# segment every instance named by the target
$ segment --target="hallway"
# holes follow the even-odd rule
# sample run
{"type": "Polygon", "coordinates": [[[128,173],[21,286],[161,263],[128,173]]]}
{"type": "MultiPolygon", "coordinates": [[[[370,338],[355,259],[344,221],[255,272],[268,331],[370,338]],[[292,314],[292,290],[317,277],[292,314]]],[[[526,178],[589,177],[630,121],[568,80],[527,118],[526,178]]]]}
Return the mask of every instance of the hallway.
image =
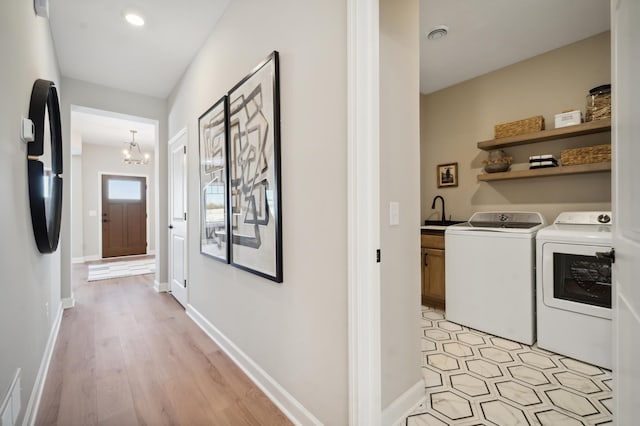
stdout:
{"type": "Polygon", "coordinates": [[[87,265],[74,266],[74,288],[76,307],[65,311],[40,405],[36,425],[150,424],[201,425],[286,425],[290,423],[284,415],[186,314],[181,306],[168,293],[154,293],[152,274],[87,283],[87,265]]]}

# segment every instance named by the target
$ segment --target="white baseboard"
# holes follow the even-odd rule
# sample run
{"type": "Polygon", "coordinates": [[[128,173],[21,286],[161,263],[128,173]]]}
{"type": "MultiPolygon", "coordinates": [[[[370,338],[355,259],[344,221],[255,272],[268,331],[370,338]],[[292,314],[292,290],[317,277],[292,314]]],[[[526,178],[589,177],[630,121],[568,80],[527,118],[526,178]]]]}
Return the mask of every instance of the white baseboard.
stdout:
{"type": "Polygon", "coordinates": [[[410,414],[422,403],[426,401],[425,388],[425,384],[423,379],[421,379],[401,395],[383,410],[381,424],[384,426],[396,426],[405,424],[404,419],[410,414]]]}
{"type": "Polygon", "coordinates": [[[100,255],[92,255],[88,256],[85,256],[84,258],[84,262],[95,261],[97,261],[101,259],[100,255]]]}
{"type": "Polygon", "coordinates": [[[156,292],[168,292],[169,290],[169,283],[165,282],[166,283],[160,283],[159,281],[155,280],[154,281],[154,287],[153,287],[156,292]]]}
{"type": "Polygon", "coordinates": [[[44,388],[45,383],[53,352],[56,342],[62,318],[64,301],[61,304],[50,332],[49,336],[37,375],[26,409],[23,422],[23,426],[31,426],[35,424],[39,406],[44,388]]]}
{"type": "Polygon", "coordinates": [[[71,297],[62,299],[62,308],[65,309],[73,308],[75,305],[75,299],[72,294],[72,296],[71,297]]]}
{"type": "Polygon", "coordinates": [[[222,333],[191,305],[188,304],[186,310],[187,315],[220,347],[231,359],[266,395],[295,425],[323,425],[320,421],[247,355],[222,333]]]}
{"type": "Polygon", "coordinates": [[[85,258],[83,257],[79,257],[75,258],[72,258],[72,264],[76,264],[83,263],[85,262],[85,258]]]}

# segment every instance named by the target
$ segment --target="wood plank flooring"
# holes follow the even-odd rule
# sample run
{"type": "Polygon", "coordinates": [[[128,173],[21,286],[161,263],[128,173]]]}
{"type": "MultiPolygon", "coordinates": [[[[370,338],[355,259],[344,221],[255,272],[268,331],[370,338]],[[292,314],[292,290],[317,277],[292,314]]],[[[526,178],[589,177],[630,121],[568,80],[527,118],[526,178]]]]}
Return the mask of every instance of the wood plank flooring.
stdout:
{"type": "Polygon", "coordinates": [[[168,294],[153,292],[153,274],[87,283],[87,265],[74,265],[74,292],[76,307],[65,311],[36,421],[37,425],[262,425],[290,425],[289,420],[185,313],[183,308],[168,294]]]}

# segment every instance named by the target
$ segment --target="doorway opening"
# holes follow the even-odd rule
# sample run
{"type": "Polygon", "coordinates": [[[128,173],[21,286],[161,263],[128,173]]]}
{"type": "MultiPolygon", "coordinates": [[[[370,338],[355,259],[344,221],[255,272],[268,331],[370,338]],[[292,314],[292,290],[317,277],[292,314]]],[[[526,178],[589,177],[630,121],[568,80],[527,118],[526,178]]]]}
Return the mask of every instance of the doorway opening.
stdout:
{"type": "MultiPolygon", "coordinates": [[[[154,256],[158,239],[156,222],[159,217],[157,199],[158,150],[159,124],[157,120],[87,107],[72,105],[70,133],[71,157],[70,177],[71,185],[71,242],[72,260],[74,264],[83,264],[121,256],[141,255],[154,256]],[[132,131],[135,131],[136,146],[148,157],[142,163],[125,162],[127,149],[131,147],[132,131]]],[[[77,281],[75,276],[78,269],[74,267],[72,271],[72,283],[77,281]]]]}

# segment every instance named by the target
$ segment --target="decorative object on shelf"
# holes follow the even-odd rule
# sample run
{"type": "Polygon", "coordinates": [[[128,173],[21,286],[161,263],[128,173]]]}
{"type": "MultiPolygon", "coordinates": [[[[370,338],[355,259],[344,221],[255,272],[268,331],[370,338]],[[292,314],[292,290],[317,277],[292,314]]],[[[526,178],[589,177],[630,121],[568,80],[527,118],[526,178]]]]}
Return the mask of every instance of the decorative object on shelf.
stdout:
{"type": "Polygon", "coordinates": [[[57,92],[54,82],[38,78],[34,83],[31,94],[29,110],[29,118],[34,124],[34,140],[28,143],[27,150],[28,174],[28,192],[33,230],[38,250],[44,254],[55,252],[58,246],[61,221],[63,180],[61,176],[63,172],[63,153],[59,104],[57,92]],[[51,141],[47,145],[44,141],[51,141]]]}
{"type": "Polygon", "coordinates": [[[201,253],[226,263],[229,263],[229,247],[228,243],[229,227],[229,217],[228,210],[229,202],[228,179],[228,126],[227,122],[228,112],[227,98],[225,95],[199,117],[200,190],[200,249],[201,253]]]}
{"type": "Polygon", "coordinates": [[[230,212],[232,244],[231,251],[231,262],[234,266],[279,283],[283,281],[282,272],[282,251],[280,143],[279,76],[279,61],[278,52],[274,51],[247,76],[229,91],[229,124],[230,212]]]}
{"type": "Polygon", "coordinates": [[[437,184],[438,188],[447,187],[458,187],[458,164],[456,161],[455,163],[441,164],[437,166],[437,184]]]}
{"type": "Polygon", "coordinates": [[[580,110],[569,110],[555,115],[555,128],[561,128],[574,125],[580,124],[582,121],[582,115],[580,110]]]}
{"type": "Polygon", "coordinates": [[[519,135],[544,130],[545,126],[543,116],[535,116],[533,117],[496,125],[494,127],[495,138],[499,138],[519,135]]]}
{"type": "Polygon", "coordinates": [[[551,167],[558,167],[559,165],[558,160],[551,154],[545,154],[541,155],[535,155],[529,157],[529,169],[533,170],[534,169],[544,168],[551,167]]]}
{"type": "Polygon", "coordinates": [[[132,136],[132,140],[124,143],[128,144],[128,148],[123,150],[123,161],[125,164],[136,165],[144,165],[148,164],[150,155],[141,151],[140,144],[135,141],[135,135],[137,132],[137,130],[130,130],[132,136]]]}
{"type": "Polygon", "coordinates": [[[599,86],[590,90],[586,98],[587,102],[585,118],[587,122],[595,120],[605,119],[611,117],[611,84],[604,84],[606,85],[599,86]]]}
{"type": "Polygon", "coordinates": [[[601,145],[571,149],[561,151],[561,161],[563,166],[586,164],[605,162],[611,161],[611,144],[604,144],[601,145]]]}
{"type": "Polygon", "coordinates": [[[487,159],[483,160],[484,165],[484,171],[488,173],[504,172],[508,170],[512,163],[512,157],[507,156],[503,150],[495,150],[489,151],[489,155],[487,159]]]}

